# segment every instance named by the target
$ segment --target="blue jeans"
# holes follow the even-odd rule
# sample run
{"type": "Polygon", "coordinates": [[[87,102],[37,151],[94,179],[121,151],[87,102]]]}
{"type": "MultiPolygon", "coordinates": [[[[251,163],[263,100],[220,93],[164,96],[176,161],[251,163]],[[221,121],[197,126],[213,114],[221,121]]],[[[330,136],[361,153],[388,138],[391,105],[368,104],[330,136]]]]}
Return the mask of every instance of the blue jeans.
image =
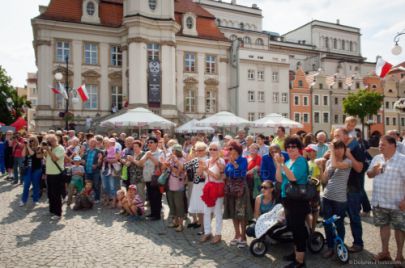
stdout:
{"type": "Polygon", "coordinates": [[[23,166],[24,158],[22,157],[15,157],[14,160],[13,166],[14,178],[14,182],[17,183],[18,183],[19,179],[20,179],[21,184],[23,180],[22,175],[23,175],[21,171],[21,170],[23,166]]]}
{"type": "Polygon", "coordinates": [[[117,190],[120,188],[120,179],[111,175],[107,176],[101,175],[103,187],[104,190],[109,197],[110,199],[115,198],[117,190]]]}
{"type": "Polygon", "coordinates": [[[100,171],[96,171],[93,173],[86,173],[85,175],[85,179],[88,180],[92,181],[93,189],[95,193],[95,200],[98,201],[100,200],[101,186],[100,171]]]}
{"type": "MultiPolygon", "coordinates": [[[[328,198],[323,197],[322,200],[323,218],[328,219],[334,215],[340,216],[340,219],[335,222],[336,230],[341,239],[344,241],[345,233],[344,220],[345,214],[347,207],[347,202],[339,202],[327,199],[328,198]]],[[[327,245],[329,249],[333,249],[334,245],[334,239],[335,237],[333,233],[332,226],[330,225],[324,225],[327,242],[327,245]]]]}
{"type": "Polygon", "coordinates": [[[5,165],[5,161],[4,156],[0,156],[0,171],[4,176],[4,174],[6,171],[5,165]]]}
{"type": "Polygon", "coordinates": [[[32,183],[33,186],[33,202],[38,202],[40,197],[40,182],[42,175],[42,168],[41,168],[34,170],[30,169],[32,168],[27,168],[23,176],[24,181],[22,199],[21,199],[23,203],[27,203],[29,196],[29,190],[32,183]]]}
{"type": "Polygon", "coordinates": [[[353,244],[356,245],[363,247],[364,244],[362,238],[362,224],[360,215],[361,205],[362,196],[361,192],[350,192],[348,193],[347,194],[347,210],[350,220],[350,225],[353,238],[354,241],[353,244]]]}

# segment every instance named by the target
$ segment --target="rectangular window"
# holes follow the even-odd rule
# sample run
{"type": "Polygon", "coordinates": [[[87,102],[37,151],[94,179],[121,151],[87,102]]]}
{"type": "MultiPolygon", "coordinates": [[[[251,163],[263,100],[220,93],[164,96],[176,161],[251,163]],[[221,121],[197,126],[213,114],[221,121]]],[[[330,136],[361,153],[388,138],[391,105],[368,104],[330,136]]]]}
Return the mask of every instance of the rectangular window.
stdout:
{"type": "Polygon", "coordinates": [[[380,124],[382,123],[382,116],[379,114],[377,114],[377,123],[380,124]]]}
{"type": "Polygon", "coordinates": [[[273,92],[273,103],[278,103],[279,101],[279,93],[277,92],[273,92]]]}
{"type": "Polygon", "coordinates": [[[254,80],[255,75],[255,71],[250,69],[248,71],[248,79],[250,80],[254,80]]]}
{"type": "Polygon", "coordinates": [[[337,124],[339,123],[339,115],[335,114],[334,117],[334,123],[337,124]]]}
{"type": "Polygon", "coordinates": [[[255,113],[251,112],[249,112],[248,115],[248,120],[251,121],[255,121],[255,113]]]}
{"type": "Polygon", "coordinates": [[[279,73],[277,72],[272,72],[272,81],[274,82],[278,82],[279,80],[279,73]]]}
{"type": "Polygon", "coordinates": [[[323,115],[323,123],[329,123],[329,113],[328,112],[324,112],[323,115]]]}
{"type": "Polygon", "coordinates": [[[122,64],[122,54],[121,47],[119,46],[111,46],[111,65],[114,66],[121,66],[122,64]]]}
{"type": "Polygon", "coordinates": [[[300,104],[299,100],[299,96],[294,96],[294,105],[297,106],[300,104]]]}
{"type": "Polygon", "coordinates": [[[148,61],[155,61],[153,60],[159,61],[160,59],[160,45],[156,43],[152,43],[147,45],[147,53],[148,61]]]}
{"type": "Polygon", "coordinates": [[[248,101],[250,102],[254,102],[255,100],[255,92],[253,91],[248,91],[248,101]]]}
{"type": "Polygon", "coordinates": [[[319,89],[323,89],[323,83],[319,83],[319,89]]]}
{"type": "Polygon", "coordinates": [[[388,109],[389,109],[390,104],[389,104],[388,100],[386,103],[385,101],[385,108],[388,109]]]}
{"type": "Polygon", "coordinates": [[[360,89],[360,83],[358,82],[356,82],[356,89],[360,89]]]}
{"type": "Polygon", "coordinates": [[[211,55],[207,55],[206,57],[205,72],[208,74],[215,74],[216,72],[216,56],[211,55]]]}
{"type": "Polygon", "coordinates": [[[98,95],[97,86],[95,85],[86,85],[86,88],[89,96],[89,100],[84,103],[83,106],[84,109],[97,109],[98,107],[98,95]]]}
{"type": "Polygon", "coordinates": [[[258,70],[257,75],[259,81],[264,81],[265,80],[264,77],[264,71],[259,71],[258,70]]]}
{"type": "Polygon", "coordinates": [[[217,111],[216,96],[216,91],[212,89],[207,89],[206,92],[205,105],[206,103],[206,113],[214,113],[217,111]]]}
{"type": "Polygon", "coordinates": [[[301,88],[303,87],[303,82],[304,81],[300,80],[298,82],[298,87],[301,88]]]}
{"type": "Polygon", "coordinates": [[[303,99],[303,104],[304,106],[308,106],[309,105],[308,101],[308,97],[306,96],[304,96],[303,99]]]}
{"type": "Polygon", "coordinates": [[[338,84],[338,88],[341,89],[343,88],[343,83],[339,81],[338,84]]]}
{"type": "Polygon", "coordinates": [[[85,59],[85,64],[90,65],[97,65],[98,63],[98,48],[97,44],[91,43],[85,43],[84,47],[85,59]]]}
{"type": "Polygon", "coordinates": [[[196,91],[192,89],[186,89],[185,92],[184,99],[185,97],[184,104],[184,109],[186,113],[192,113],[196,112],[196,105],[197,107],[196,100],[196,91]]]}
{"type": "Polygon", "coordinates": [[[264,118],[265,114],[261,112],[259,113],[258,114],[258,119],[264,118]]]}
{"type": "Polygon", "coordinates": [[[346,116],[347,115],[342,115],[342,122],[345,122],[346,116]]]}
{"type": "Polygon", "coordinates": [[[405,126],[405,118],[401,118],[401,126],[405,126]]]}
{"type": "Polygon", "coordinates": [[[329,105],[328,102],[328,96],[323,96],[323,104],[324,106],[328,106],[329,105]]]}
{"type": "Polygon", "coordinates": [[[393,116],[392,121],[393,126],[396,126],[396,118],[394,117],[393,116]]]}
{"type": "Polygon", "coordinates": [[[305,123],[309,123],[309,114],[308,113],[304,113],[303,116],[303,122],[305,123]]]}
{"type": "Polygon", "coordinates": [[[314,95],[314,105],[319,105],[319,97],[320,99],[319,95],[314,95]]]}
{"type": "Polygon", "coordinates": [[[334,100],[335,105],[338,105],[339,101],[337,97],[334,98],[335,102],[334,100]]]}
{"type": "Polygon", "coordinates": [[[301,122],[300,117],[300,113],[294,113],[294,120],[297,122],[301,122]]]}
{"type": "Polygon", "coordinates": [[[390,125],[390,118],[388,117],[386,117],[386,124],[387,126],[390,125]]]}
{"type": "Polygon", "coordinates": [[[259,91],[258,94],[258,102],[265,102],[265,92],[263,91],[259,91]]]}
{"type": "Polygon", "coordinates": [[[123,96],[122,87],[116,86],[112,86],[111,91],[112,107],[114,106],[118,108],[118,110],[122,109],[123,103],[123,96]]]}
{"type": "Polygon", "coordinates": [[[320,113],[318,112],[314,112],[314,123],[320,123],[320,113]]]}
{"type": "Polygon", "coordinates": [[[287,103],[288,101],[288,94],[286,93],[282,93],[282,103],[287,103]]]}
{"type": "Polygon", "coordinates": [[[196,63],[196,55],[195,53],[191,53],[187,52],[184,57],[184,71],[187,72],[194,72],[197,70],[195,69],[196,63]]]}
{"type": "Polygon", "coordinates": [[[59,62],[65,62],[67,56],[68,57],[70,58],[70,43],[66,41],[57,41],[56,44],[56,61],[59,62]]]}

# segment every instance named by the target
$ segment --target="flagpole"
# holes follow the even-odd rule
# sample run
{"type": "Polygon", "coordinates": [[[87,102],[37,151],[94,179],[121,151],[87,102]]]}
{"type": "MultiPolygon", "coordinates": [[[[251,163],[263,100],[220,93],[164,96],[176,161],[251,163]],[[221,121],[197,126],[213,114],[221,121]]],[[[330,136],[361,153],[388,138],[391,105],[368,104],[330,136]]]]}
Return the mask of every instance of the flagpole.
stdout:
{"type": "Polygon", "coordinates": [[[69,68],[68,64],[69,60],[69,55],[66,55],[65,59],[66,63],[66,65],[65,88],[67,96],[65,108],[65,116],[64,114],[65,120],[65,129],[68,130],[69,130],[69,125],[68,121],[69,121],[68,115],[69,109],[69,80],[68,74],[69,68]]]}

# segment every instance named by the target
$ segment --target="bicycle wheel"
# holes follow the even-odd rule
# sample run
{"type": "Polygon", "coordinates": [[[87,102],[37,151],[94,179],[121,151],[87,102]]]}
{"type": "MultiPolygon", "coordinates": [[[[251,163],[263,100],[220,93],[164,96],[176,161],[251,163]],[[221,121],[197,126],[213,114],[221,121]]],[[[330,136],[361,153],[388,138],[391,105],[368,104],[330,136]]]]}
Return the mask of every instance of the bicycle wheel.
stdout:
{"type": "Polygon", "coordinates": [[[343,243],[339,243],[335,245],[335,250],[336,256],[340,262],[344,263],[348,263],[349,259],[349,253],[347,248],[343,243]]]}

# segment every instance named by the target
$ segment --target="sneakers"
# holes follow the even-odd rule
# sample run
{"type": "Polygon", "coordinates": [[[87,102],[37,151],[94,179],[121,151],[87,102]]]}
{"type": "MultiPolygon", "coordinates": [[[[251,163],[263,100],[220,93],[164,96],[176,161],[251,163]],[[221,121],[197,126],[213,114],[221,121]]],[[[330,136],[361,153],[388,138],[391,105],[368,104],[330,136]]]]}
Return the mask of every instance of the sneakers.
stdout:
{"type": "Polygon", "coordinates": [[[51,218],[51,220],[60,220],[61,218],[61,216],[53,215],[51,218]]]}
{"type": "Polygon", "coordinates": [[[247,247],[247,241],[245,240],[240,240],[237,245],[238,248],[243,248],[247,247]]]}
{"type": "Polygon", "coordinates": [[[19,202],[19,207],[22,207],[26,204],[22,201],[19,202]]]}

